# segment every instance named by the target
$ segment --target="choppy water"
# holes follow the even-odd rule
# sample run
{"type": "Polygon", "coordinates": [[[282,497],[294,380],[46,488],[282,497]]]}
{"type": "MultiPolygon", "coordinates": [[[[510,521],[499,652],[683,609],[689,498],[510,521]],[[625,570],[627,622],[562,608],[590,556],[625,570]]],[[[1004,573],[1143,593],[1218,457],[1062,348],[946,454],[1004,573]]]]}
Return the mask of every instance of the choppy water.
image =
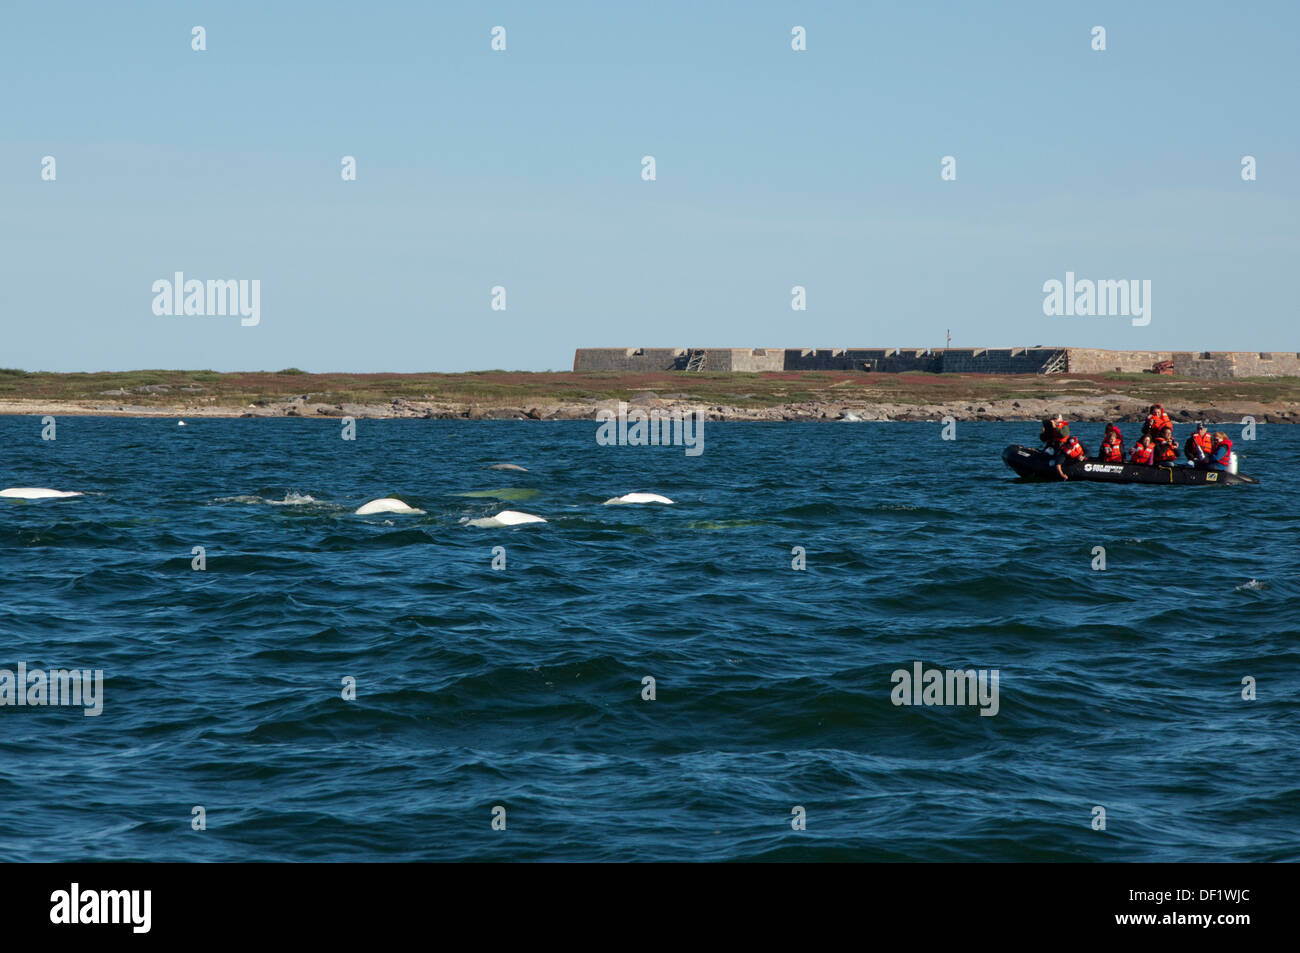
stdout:
{"type": "MultiPolygon", "coordinates": [[[[359,421],[356,442],[341,441],[339,421],[59,419],[57,441],[42,441],[36,418],[0,418],[0,484],[86,490],[85,498],[0,505],[0,666],[103,668],[105,704],[98,718],[68,708],[0,707],[0,850],[7,859],[298,860],[590,859],[1300,860],[1300,674],[1296,473],[1300,430],[1268,425],[1238,449],[1262,487],[1194,488],[1019,484],[998,458],[1005,443],[1033,441],[1035,424],[960,424],[953,443],[926,424],[708,424],[702,457],[676,449],[597,447],[593,422],[359,421]],[[891,672],[924,666],[999,670],[999,709],[894,706],[891,672]],[[461,523],[508,507],[542,515],[549,524],[482,530],[461,523]],[[363,501],[395,493],[425,515],[352,516],[363,501]],[[666,494],[676,506],[610,507],[601,502],[634,489],[666,494]],[[493,806],[506,807],[506,831],[491,830],[493,806]],[[1241,699],[1243,677],[1257,679],[1257,701],[1241,699]],[[482,469],[496,461],[527,465],[526,473],[482,469]],[[206,547],[207,570],[193,571],[191,549],[206,547]],[[191,830],[193,806],[206,809],[207,830],[191,830]],[[791,569],[794,546],[806,548],[807,571],[791,569]],[[1093,806],[1106,808],[1106,831],[1092,830],[1093,806]],[[807,830],[791,829],[794,806],[806,808],[807,830]],[[343,678],[356,678],[356,701],[340,698],[343,678]],[[506,570],[492,570],[493,546],[505,546],[506,570]],[[641,699],[644,676],[657,679],[655,701],[641,699]],[[1105,546],[1107,570],[1093,571],[1094,547],[1105,546]]],[[[1093,445],[1102,427],[1075,427],[1093,445]]]]}

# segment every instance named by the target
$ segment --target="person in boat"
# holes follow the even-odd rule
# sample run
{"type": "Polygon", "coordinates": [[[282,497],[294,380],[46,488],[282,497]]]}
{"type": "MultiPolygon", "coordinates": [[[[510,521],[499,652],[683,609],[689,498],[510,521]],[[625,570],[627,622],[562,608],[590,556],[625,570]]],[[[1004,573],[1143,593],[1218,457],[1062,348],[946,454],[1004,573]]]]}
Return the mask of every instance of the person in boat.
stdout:
{"type": "Polygon", "coordinates": [[[1152,465],[1154,461],[1154,442],[1149,434],[1144,434],[1133,447],[1130,453],[1130,463],[1138,465],[1152,465]]]}
{"type": "Polygon", "coordinates": [[[1204,422],[1199,422],[1196,430],[1187,440],[1184,445],[1184,454],[1190,464],[1197,465],[1205,460],[1213,447],[1212,437],[1204,422]]]}
{"type": "Polygon", "coordinates": [[[1121,432],[1115,425],[1109,424],[1098,456],[1104,463],[1124,463],[1124,446],[1121,432]]]}
{"type": "Polygon", "coordinates": [[[1040,433],[1039,441],[1046,445],[1048,449],[1054,451],[1063,441],[1069,437],[1069,430],[1068,423],[1059,416],[1044,419],[1042,423],[1042,429],[1040,433]]]}
{"type": "Polygon", "coordinates": [[[1051,454],[1051,465],[1055,467],[1059,477],[1064,480],[1068,479],[1063,469],[1064,464],[1071,461],[1081,461],[1086,459],[1086,451],[1078,439],[1070,435],[1068,422],[1058,415],[1044,420],[1039,440],[1046,445],[1045,450],[1051,454]]]}
{"type": "Polygon", "coordinates": [[[1229,471],[1231,466],[1232,442],[1223,432],[1214,432],[1212,439],[1212,448],[1205,463],[1206,468],[1223,472],[1229,471]]]}
{"type": "Polygon", "coordinates": [[[1061,479],[1069,480],[1063,469],[1064,464],[1068,462],[1078,462],[1086,459],[1086,451],[1082,444],[1076,437],[1069,435],[1067,425],[1065,437],[1056,445],[1052,463],[1061,479]]]}
{"type": "Polygon", "coordinates": [[[1178,459],[1179,453],[1173,433],[1172,426],[1165,426],[1154,441],[1154,463],[1157,465],[1174,463],[1178,459]]]}
{"type": "Polygon", "coordinates": [[[1166,427],[1172,427],[1172,422],[1161,404],[1152,404],[1148,416],[1143,426],[1143,434],[1152,436],[1154,441],[1166,427]]]}

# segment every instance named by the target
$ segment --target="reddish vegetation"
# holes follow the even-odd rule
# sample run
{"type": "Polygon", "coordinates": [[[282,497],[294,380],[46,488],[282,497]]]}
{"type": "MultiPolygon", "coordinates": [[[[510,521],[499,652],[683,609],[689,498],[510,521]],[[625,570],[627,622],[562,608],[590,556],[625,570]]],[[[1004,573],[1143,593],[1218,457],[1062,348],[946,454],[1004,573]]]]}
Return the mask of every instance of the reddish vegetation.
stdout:
{"type": "Polygon", "coordinates": [[[487,408],[560,401],[576,402],[626,398],[648,390],[662,396],[685,395],[694,401],[733,406],[764,407],[811,402],[885,402],[905,404],[1074,397],[1120,393],[1139,400],[1181,400],[1186,403],[1242,400],[1263,403],[1300,403],[1300,378],[1198,380],[1160,375],[1006,375],[791,371],[752,373],[694,372],[527,372],[498,370],[466,373],[371,373],[233,372],[151,370],[87,374],[61,374],[0,370],[0,401],[42,401],[186,408],[267,406],[299,398],[321,403],[382,404],[398,399],[456,402],[487,408]]]}

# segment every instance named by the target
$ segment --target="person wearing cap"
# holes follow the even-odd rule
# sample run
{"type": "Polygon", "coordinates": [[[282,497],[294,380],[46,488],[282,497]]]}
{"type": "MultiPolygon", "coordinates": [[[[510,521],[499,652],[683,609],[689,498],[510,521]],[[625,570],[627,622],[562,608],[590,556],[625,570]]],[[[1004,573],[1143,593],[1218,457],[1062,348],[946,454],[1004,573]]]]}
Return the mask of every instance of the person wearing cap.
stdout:
{"type": "Polygon", "coordinates": [[[1189,463],[1195,465],[1205,460],[1212,448],[1213,443],[1211,435],[1203,421],[1197,424],[1197,429],[1186,441],[1184,447],[1184,453],[1189,463]]]}
{"type": "Polygon", "coordinates": [[[1039,439],[1041,443],[1045,444],[1049,450],[1055,450],[1069,435],[1069,425],[1060,415],[1043,420],[1039,439]]]}
{"type": "Polygon", "coordinates": [[[1062,437],[1055,446],[1052,464],[1062,480],[1069,480],[1063,469],[1064,464],[1068,462],[1077,462],[1086,459],[1086,451],[1082,444],[1076,437],[1069,435],[1067,423],[1062,430],[1062,437]]]}

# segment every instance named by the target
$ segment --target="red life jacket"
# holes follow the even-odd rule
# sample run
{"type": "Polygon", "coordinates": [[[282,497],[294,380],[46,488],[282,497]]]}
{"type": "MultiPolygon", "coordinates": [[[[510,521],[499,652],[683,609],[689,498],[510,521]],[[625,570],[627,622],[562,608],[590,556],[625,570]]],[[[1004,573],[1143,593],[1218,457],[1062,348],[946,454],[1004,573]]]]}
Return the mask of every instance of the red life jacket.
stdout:
{"type": "Polygon", "coordinates": [[[1156,463],[1163,463],[1176,460],[1178,456],[1178,451],[1174,443],[1163,440],[1156,441],[1154,448],[1154,457],[1156,463]]]}
{"type": "Polygon", "coordinates": [[[1113,463],[1123,463],[1123,448],[1121,443],[1104,443],[1101,448],[1099,456],[1104,462],[1113,463]]]}
{"type": "Polygon", "coordinates": [[[1232,452],[1232,442],[1226,439],[1213,448],[1210,458],[1213,463],[1226,467],[1230,465],[1230,460],[1232,452]]]}
{"type": "Polygon", "coordinates": [[[1172,427],[1172,422],[1166,413],[1162,413],[1149,415],[1146,422],[1146,432],[1150,433],[1153,437],[1161,432],[1166,427],[1172,427]]]}
{"type": "Polygon", "coordinates": [[[1144,465],[1151,465],[1153,456],[1153,448],[1138,444],[1133,447],[1130,456],[1130,462],[1135,464],[1144,465]]]}

